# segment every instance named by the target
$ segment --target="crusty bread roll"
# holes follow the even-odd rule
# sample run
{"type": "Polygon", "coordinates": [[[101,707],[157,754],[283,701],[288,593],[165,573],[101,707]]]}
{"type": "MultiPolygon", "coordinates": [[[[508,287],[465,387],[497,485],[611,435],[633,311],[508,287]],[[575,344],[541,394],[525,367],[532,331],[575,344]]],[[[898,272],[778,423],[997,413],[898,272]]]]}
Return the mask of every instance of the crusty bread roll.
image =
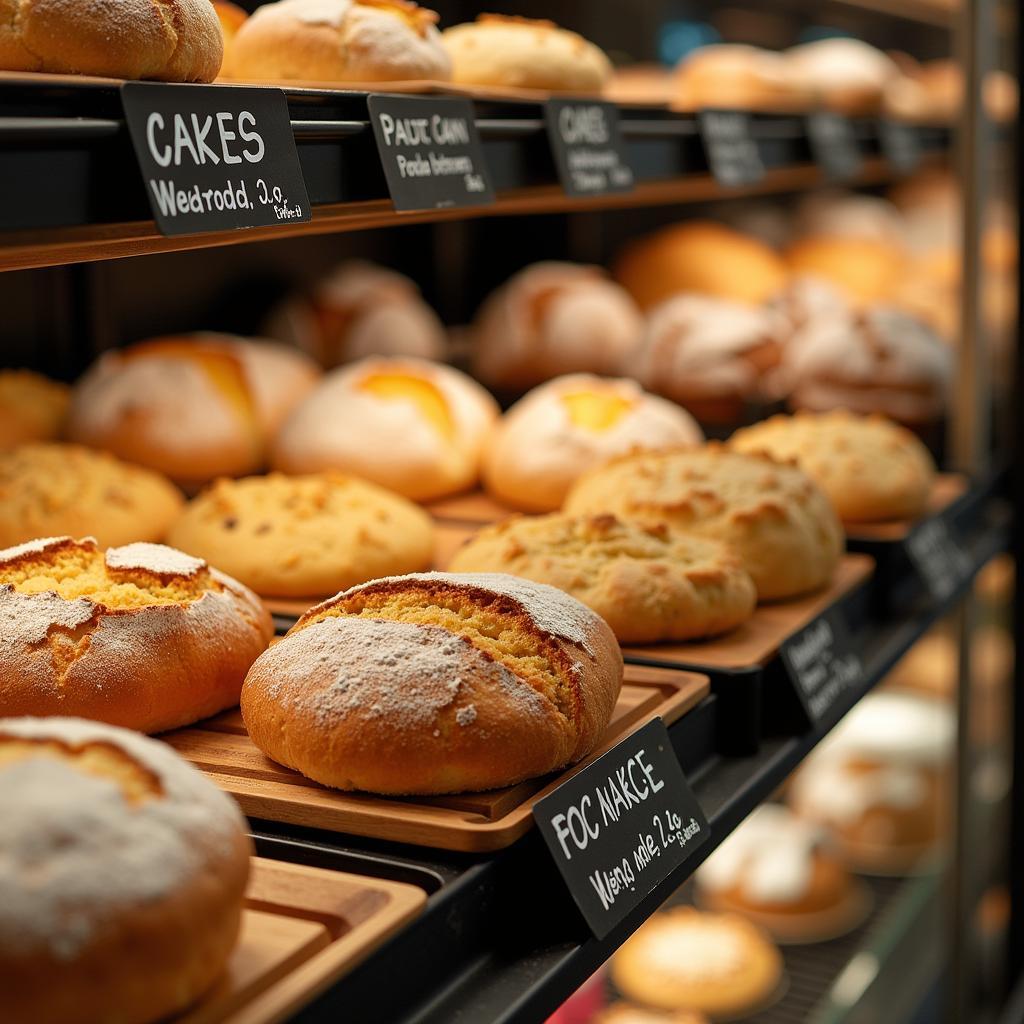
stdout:
{"type": "Polygon", "coordinates": [[[70,398],[70,390],[68,386],[27,370],[0,370],[0,451],[32,442],[53,440],[59,436],[63,427],[70,398]]]}
{"type": "Polygon", "coordinates": [[[175,82],[210,82],[216,77],[222,63],[223,45],[218,19],[209,0],[129,0],[101,4],[90,0],[0,0],[0,70],[80,74],[129,79],[150,79],[175,82]]]}
{"type": "Polygon", "coordinates": [[[637,450],[655,450],[702,443],[703,434],[686,410],[642,390],[633,380],[601,378],[586,374],[574,374],[556,378],[530,392],[510,409],[499,422],[485,450],[482,474],[486,488],[499,500],[510,507],[533,511],[550,511],[560,507],[573,482],[586,471],[618,455],[637,450]]]}
{"type": "Polygon", "coordinates": [[[474,22],[456,25],[444,31],[441,39],[452,60],[452,80],[458,84],[509,87],[586,94],[601,92],[611,75],[611,64],[604,52],[576,33],[559,27],[550,21],[481,13],[474,22]]]}
{"type": "Polygon", "coordinates": [[[867,115],[879,112],[887,84],[901,76],[899,67],[890,57],[873,46],[853,38],[834,37],[803,44],[789,49],[784,56],[797,80],[828,108],[851,115],[867,115]]]}
{"type": "Polygon", "coordinates": [[[0,551],[0,620],[5,624],[0,653],[0,715],[74,715],[152,733],[179,727],[235,705],[246,670],[268,643],[273,631],[270,617],[253,593],[200,560],[160,545],[137,543],[101,551],[92,539],[78,541],[67,537],[42,539],[0,551]]]}
{"type": "Polygon", "coordinates": [[[231,46],[231,73],[234,78],[258,80],[300,80],[334,82],[381,82],[407,80],[448,81],[452,64],[435,26],[437,15],[407,0],[280,0],[262,5],[240,28],[231,46]]]}
{"type": "Polygon", "coordinates": [[[241,709],[250,737],[269,757],[323,784],[342,789],[394,794],[425,794],[483,790],[506,786],[574,764],[595,748],[611,716],[622,683],[622,657],[612,631],[593,611],[560,590],[504,574],[427,574],[381,579],[349,590],[308,611],[290,631],[252,666],[242,690],[241,709]]]}
{"type": "Polygon", "coordinates": [[[190,490],[220,475],[239,475],[260,469],[265,464],[267,443],[296,404],[316,385],[318,370],[309,358],[282,345],[203,332],[192,336],[158,338],[104,354],[75,386],[67,431],[72,440],[108,450],[121,457],[162,472],[190,490]]]}
{"type": "Polygon", "coordinates": [[[475,375],[492,387],[513,390],[528,388],[560,374],[580,372],[615,375],[628,371],[638,347],[643,327],[642,318],[630,296],[597,267],[550,261],[527,266],[490,294],[479,311],[473,333],[473,362],[475,375]]]}
{"type": "Polygon", "coordinates": [[[677,65],[674,75],[673,106],[689,111],[705,108],[745,109],[762,111],[799,109],[808,106],[812,100],[812,94],[797,80],[785,58],[778,53],[751,46],[730,44],[713,44],[693,50],[677,65]]]}
{"type": "Polygon", "coordinates": [[[794,275],[821,277],[838,289],[851,304],[864,305],[888,301],[908,271],[907,254],[903,248],[885,241],[864,237],[829,235],[814,235],[797,240],[786,251],[786,259],[794,275]]]}
{"type": "Polygon", "coordinates": [[[483,449],[499,409],[491,396],[472,379],[451,367],[413,359],[370,358],[331,372],[317,389],[293,412],[276,439],[272,454],[275,469],[295,474],[337,469],[371,481],[414,500],[430,500],[471,488],[478,479],[483,449]]]}
{"type": "Polygon", "coordinates": [[[205,993],[221,975],[238,935],[251,849],[243,817],[234,802],[164,745],[125,730],[72,718],[0,718],[0,983],[5,1021],[56,1024],[147,1024],[179,1014],[205,993]]]}

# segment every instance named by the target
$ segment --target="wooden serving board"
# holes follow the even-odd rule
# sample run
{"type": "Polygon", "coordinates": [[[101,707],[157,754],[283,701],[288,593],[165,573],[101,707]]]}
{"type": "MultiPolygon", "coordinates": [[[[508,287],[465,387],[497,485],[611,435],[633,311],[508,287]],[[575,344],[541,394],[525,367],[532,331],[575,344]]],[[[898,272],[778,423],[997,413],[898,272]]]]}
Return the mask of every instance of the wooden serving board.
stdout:
{"type": "Polygon", "coordinates": [[[488,852],[508,846],[532,827],[532,805],[584,766],[658,715],[670,725],[709,693],[708,677],[686,671],[630,665],[610,723],[598,748],[578,766],[560,773],[499,790],[434,797],[386,797],[332,790],[270,760],[250,740],[237,709],[191,727],[165,735],[163,739],[233,796],[249,817],[395,841],[469,852],[488,852]]]}
{"type": "Polygon", "coordinates": [[[925,511],[918,520],[897,520],[875,523],[845,523],[844,527],[848,537],[857,541],[902,542],[920,521],[941,514],[966,493],[969,485],[966,477],[960,474],[941,474],[936,477],[925,511]]]}
{"type": "Polygon", "coordinates": [[[202,1000],[183,1015],[173,1018],[174,1024],[274,1024],[287,1018],[360,962],[403,925],[419,913],[426,901],[426,894],[416,886],[253,857],[240,936],[222,979],[202,1000]]]}

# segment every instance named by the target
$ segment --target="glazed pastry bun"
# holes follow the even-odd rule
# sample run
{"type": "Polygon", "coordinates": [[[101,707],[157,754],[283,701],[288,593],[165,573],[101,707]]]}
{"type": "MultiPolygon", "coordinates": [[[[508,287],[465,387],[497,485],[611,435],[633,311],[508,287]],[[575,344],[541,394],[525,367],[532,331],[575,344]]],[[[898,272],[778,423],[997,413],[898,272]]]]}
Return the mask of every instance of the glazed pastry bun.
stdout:
{"type": "Polygon", "coordinates": [[[166,746],[129,731],[72,718],[0,718],[0,939],[0,986],[7,1021],[77,1024],[116,1021],[120,1024],[148,1024],[175,1016],[201,997],[219,978],[237,939],[251,851],[244,820],[235,803],[166,746]]]}
{"type": "Polygon", "coordinates": [[[751,46],[731,44],[713,44],[692,50],[677,66],[674,75],[673,106],[682,110],[692,111],[704,108],[755,110],[762,111],[798,109],[810,105],[812,94],[798,82],[785,58],[778,53],[751,46]]]}
{"type": "Polygon", "coordinates": [[[478,481],[484,447],[499,410],[495,401],[482,387],[466,375],[450,367],[420,360],[372,358],[332,371],[291,416],[275,440],[273,466],[284,473],[299,474],[334,469],[356,475],[414,500],[428,501],[469,489],[478,481]]]}
{"type": "Polygon", "coordinates": [[[601,378],[583,373],[559,377],[534,389],[512,407],[498,423],[484,454],[483,477],[488,492],[508,506],[531,511],[550,511],[560,507],[573,482],[583,473],[615,456],[638,450],[654,450],[701,444],[704,435],[686,410],[642,390],[633,380],[601,378]]]}
{"type": "Polygon", "coordinates": [[[622,656],[610,628],[587,607],[559,590],[506,575],[429,573],[373,581],[340,594],[307,612],[283,639],[252,665],[240,699],[243,718],[252,740],[268,756],[318,782],[336,788],[390,794],[430,794],[483,790],[509,785],[577,763],[595,748],[609,720],[622,684],[622,656]]]}
{"type": "Polygon", "coordinates": [[[70,398],[70,390],[67,385],[54,381],[28,370],[0,370],[0,451],[31,442],[55,440],[62,431],[70,398]]]}

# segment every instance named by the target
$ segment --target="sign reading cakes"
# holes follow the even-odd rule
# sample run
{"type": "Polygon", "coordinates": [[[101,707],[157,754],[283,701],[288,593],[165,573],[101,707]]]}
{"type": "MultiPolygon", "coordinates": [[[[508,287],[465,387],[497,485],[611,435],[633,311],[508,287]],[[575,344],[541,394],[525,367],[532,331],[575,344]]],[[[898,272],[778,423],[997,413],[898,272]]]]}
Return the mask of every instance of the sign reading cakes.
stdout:
{"type": "Polygon", "coordinates": [[[536,804],[533,815],[557,866],[595,936],[603,938],[665,878],[687,861],[709,837],[709,826],[684,777],[660,717],[635,732],[536,804]]]}
{"type": "Polygon", "coordinates": [[[563,189],[570,197],[583,197],[631,191],[634,185],[634,174],[627,157],[620,129],[618,110],[614,104],[594,101],[549,100],[545,106],[545,121],[555,163],[563,189]]]}
{"type": "Polygon", "coordinates": [[[408,211],[487,205],[494,202],[494,194],[484,160],[471,102],[456,98],[371,95],[368,99],[370,118],[391,197],[397,210],[408,211]]]}
{"type": "Polygon", "coordinates": [[[121,86],[121,97],[131,139],[143,176],[147,197],[160,232],[169,236],[310,221],[311,213],[284,96],[281,90],[130,82],[121,86]]]}

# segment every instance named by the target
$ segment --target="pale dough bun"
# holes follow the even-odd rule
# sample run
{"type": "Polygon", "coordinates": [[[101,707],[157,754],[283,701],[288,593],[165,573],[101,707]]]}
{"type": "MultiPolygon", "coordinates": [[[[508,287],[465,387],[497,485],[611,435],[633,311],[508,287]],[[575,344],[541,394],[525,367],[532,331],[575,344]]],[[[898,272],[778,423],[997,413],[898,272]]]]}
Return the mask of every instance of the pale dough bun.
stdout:
{"type": "Polygon", "coordinates": [[[529,388],[559,374],[579,372],[615,375],[628,371],[637,352],[643,328],[643,318],[628,294],[596,267],[551,261],[534,264],[518,272],[489,296],[480,309],[473,332],[473,365],[476,376],[493,387],[511,390],[529,388]]]}
{"type": "Polygon", "coordinates": [[[534,389],[507,411],[496,427],[484,454],[483,477],[487,490],[506,505],[530,511],[549,511],[559,508],[572,484],[581,474],[615,456],[638,450],[654,450],[699,444],[704,440],[700,428],[684,409],[644,391],[632,380],[602,378],[586,374],[574,374],[557,378],[534,389]]]}
{"type": "Polygon", "coordinates": [[[448,567],[455,572],[502,572],[558,587],[589,606],[607,622],[621,643],[648,643],[689,640],[728,632],[750,617],[756,604],[756,587],[737,556],[718,541],[671,531],[665,526],[643,526],[605,514],[573,516],[559,513],[535,517],[515,517],[479,530],[456,554],[448,567]]]}
{"type": "Polygon", "coordinates": [[[794,228],[795,237],[820,237],[842,239],[860,239],[901,250],[906,246],[904,219],[897,207],[890,201],[881,197],[850,192],[843,190],[829,190],[810,194],[802,199],[797,206],[794,228]]]}
{"type": "Polygon", "coordinates": [[[112,3],[87,0],[0,0],[0,70],[89,75],[130,79],[150,79],[173,82],[212,82],[217,75],[222,62],[223,44],[218,19],[209,0],[118,0],[112,3]]]}
{"type": "Polygon", "coordinates": [[[621,653],[609,627],[587,607],[559,590],[506,575],[432,573],[379,580],[346,591],[308,611],[283,639],[256,661],[246,678],[240,705],[251,739],[267,756],[329,787],[390,794],[431,794],[492,789],[555,771],[584,758],[599,742],[618,698],[623,670],[621,653]]]}
{"type": "Polygon", "coordinates": [[[406,0],[280,0],[260,6],[239,29],[231,47],[231,72],[234,78],[257,80],[299,80],[361,83],[415,80],[448,81],[452,65],[435,25],[437,15],[406,0]]]}
{"type": "Polygon", "coordinates": [[[433,562],[434,530],[430,517],[418,506],[375,485],[334,471],[292,478],[278,474],[234,480],[220,479],[192,501],[169,534],[168,543],[186,552],[217,563],[221,569],[264,596],[305,598],[326,596],[373,578],[428,569],[433,562]]]}
{"type": "Polygon", "coordinates": [[[162,541],[185,504],[179,490],[160,474],[120,460],[110,454],[76,445],[52,443],[26,445],[0,454],[0,547],[6,547],[44,536],[94,536],[103,548],[137,541],[162,541]]]}
{"type": "Polygon", "coordinates": [[[830,581],[844,547],[843,530],[828,499],[811,479],[794,465],[776,462],[764,455],[745,455],[713,442],[699,449],[637,454],[620,458],[582,476],[567,497],[563,511],[574,514],[607,512],[651,525],[664,523],[673,529],[726,543],[739,557],[756,584],[760,601],[786,598],[820,588],[830,581]]]}
{"type": "Polygon", "coordinates": [[[302,348],[322,366],[329,369],[367,356],[402,356],[438,360],[443,359],[445,348],[445,331],[436,314],[424,301],[415,283],[404,275],[362,260],[351,260],[340,265],[308,293],[291,297],[273,311],[266,325],[266,335],[302,348]]]}
{"type": "Polygon", "coordinates": [[[68,428],[69,439],[100,448],[163,473],[190,490],[220,475],[239,475],[260,469],[265,464],[267,444],[296,404],[315,386],[320,372],[307,356],[279,344],[202,332],[195,335],[154,339],[102,355],[74,388],[68,428]]]}
{"type": "Polygon", "coordinates": [[[796,79],[829,109],[852,115],[867,115],[879,112],[887,85],[900,76],[899,66],[885,53],[857,39],[836,37],[820,40],[791,48],[783,55],[796,79]]]}
{"type": "Polygon", "coordinates": [[[844,522],[868,522],[917,518],[925,511],[936,473],[935,461],[915,434],[880,415],[862,416],[843,409],[822,413],[799,412],[792,416],[780,415],[734,433],[729,446],[741,452],[762,451],[779,460],[792,460],[821,486],[844,522]]]}
{"type": "Polygon", "coordinates": [[[673,107],[689,111],[705,108],[754,110],[761,111],[801,109],[810,105],[814,95],[797,80],[785,58],[777,53],[751,46],[731,44],[713,44],[693,50],[678,64],[674,73],[673,107]]]}
{"type": "Polygon", "coordinates": [[[599,48],[576,33],[559,27],[550,21],[481,13],[474,22],[456,25],[443,31],[442,40],[452,60],[452,81],[458,84],[521,88],[570,93],[601,93],[612,73],[611,62],[599,48]]]}
{"type": "Polygon", "coordinates": [[[296,409],[278,435],[273,450],[273,467],[287,473],[298,474],[333,469],[359,476],[414,500],[431,500],[471,488],[478,481],[482,454],[490,431],[499,414],[493,398],[471,378],[451,367],[413,359],[369,358],[329,373],[319,387],[296,409]]]}
{"type": "MultiPolygon", "coordinates": [[[[783,338],[787,339],[811,323],[821,320],[847,316],[851,313],[851,305],[845,294],[824,278],[812,275],[797,275],[792,278],[785,289],[770,305],[771,310],[782,316],[784,325],[783,338]]],[[[775,397],[770,380],[766,382],[770,397],[775,397]]]]}
{"type": "Polygon", "coordinates": [[[70,387],[28,370],[0,370],[0,451],[31,442],[55,440],[62,431],[70,398],[70,387]]]}
{"type": "Polygon", "coordinates": [[[715,222],[696,220],[670,226],[632,243],[621,253],[615,268],[615,276],[645,311],[678,293],[690,292],[752,304],[760,304],[773,298],[785,287],[788,276],[787,268],[779,256],[763,243],[715,222]]]}
{"type": "Polygon", "coordinates": [[[786,250],[786,259],[793,274],[821,277],[841,291],[851,304],[864,305],[888,301],[908,270],[906,252],[900,247],[885,241],[864,237],[830,235],[817,235],[800,239],[786,250]]]}
{"type": "Polygon", "coordinates": [[[617,989],[630,999],[661,1010],[689,1009],[705,1013],[714,1019],[745,1016],[773,999],[783,979],[783,960],[778,948],[760,928],[736,914],[711,914],[682,905],[653,915],[616,953],[610,963],[610,974],[617,989]]]}
{"type": "Polygon", "coordinates": [[[247,668],[266,647],[273,632],[270,617],[253,592],[199,560],[162,545],[137,543],[101,551],[92,539],[77,541],[67,537],[42,539],[0,551],[0,618],[5,624],[0,653],[0,715],[73,715],[154,733],[186,725],[235,705],[247,668]]]}
{"type": "Polygon", "coordinates": [[[6,1020],[24,1022],[151,1024],[185,1011],[219,979],[237,939],[252,850],[244,819],[234,802],[166,746],[129,731],[72,718],[4,718],[0,720],[0,950],[0,980],[6,1020]]]}

